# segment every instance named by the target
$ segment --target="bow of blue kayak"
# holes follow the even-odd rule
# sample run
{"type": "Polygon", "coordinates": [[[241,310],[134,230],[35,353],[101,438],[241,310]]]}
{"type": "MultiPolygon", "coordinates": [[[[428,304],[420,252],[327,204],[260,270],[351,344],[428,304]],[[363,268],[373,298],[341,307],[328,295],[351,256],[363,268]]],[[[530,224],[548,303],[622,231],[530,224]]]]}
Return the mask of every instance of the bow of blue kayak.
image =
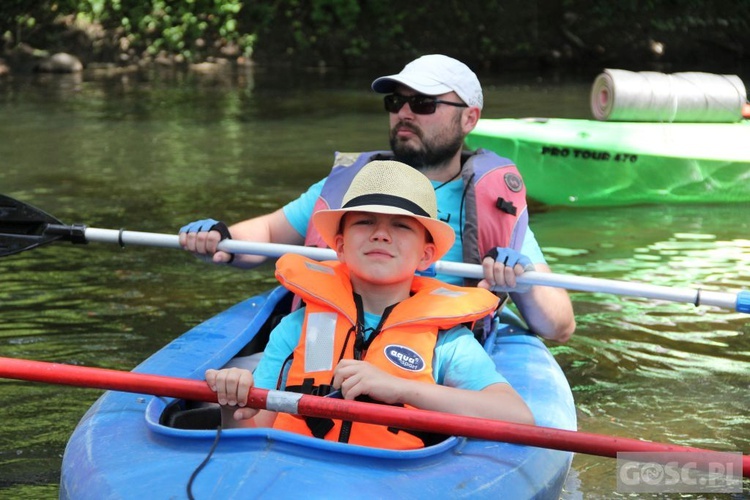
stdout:
{"type": "MultiPolygon", "coordinates": [[[[105,393],[85,414],[70,438],[63,459],[60,498],[185,498],[189,487],[194,498],[220,498],[287,497],[300,494],[308,498],[342,498],[355,492],[360,498],[425,497],[559,498],[572,458],[572,453],[491,441],[451,437],[433,446],[418,450],[398,451],[361,447],[309,438],[272,429],[234,429],[216,432],[213,408],[191,408],[189,402],[112,391],[105,393]]],[[[188,331],[139,365],[134,371],[200,379],[207,368],[222,367],[240,352],[261,348],[275,317],[285,309],[287,294],[279,288],[242,302],[188,331]]],[[[498,368],[522,396],[533,411],[538,424],[565,429],[576,429],[575,407],[568,382],[543,342],[518,326],[503,326],[484,343],[498,368]]]]}

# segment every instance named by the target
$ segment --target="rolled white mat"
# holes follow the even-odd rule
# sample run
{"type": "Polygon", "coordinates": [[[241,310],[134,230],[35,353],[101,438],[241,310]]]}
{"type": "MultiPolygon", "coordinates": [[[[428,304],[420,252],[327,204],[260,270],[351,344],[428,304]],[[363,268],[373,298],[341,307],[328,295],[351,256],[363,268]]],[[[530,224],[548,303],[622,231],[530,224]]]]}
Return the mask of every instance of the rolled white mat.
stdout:
{"type": "Polygon", "coordinates": [[[615,69],[606,69],[595,79],[591,93],[591,108],[594,116],[597,120],[655,122],[736,122],[742,119],[747,96],[745,87],[741,79],[735,75],[721,75],[698,72],[689,72],[669,74],[654,72],[637,72],[615,69]]]}

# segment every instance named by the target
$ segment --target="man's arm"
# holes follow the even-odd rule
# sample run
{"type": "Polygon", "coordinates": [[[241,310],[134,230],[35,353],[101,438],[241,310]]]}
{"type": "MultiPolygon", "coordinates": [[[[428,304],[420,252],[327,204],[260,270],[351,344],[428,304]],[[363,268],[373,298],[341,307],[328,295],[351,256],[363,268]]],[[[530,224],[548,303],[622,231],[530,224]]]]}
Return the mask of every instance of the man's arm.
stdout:
{"type": "MultiPolygon", "coordinates": [[[[532,287],[527,293],[510,293],[511,298],[532,331],[545,338],[559,342],[566,342],[572,335],[576,326],[572,303],[566,289],[538,285],[532,287]]],[[[534,265],[536,272],[551,272],[550,267],[544,264],[538,263],[534,265]]]]}
{"type": "MultiPolygon", "coordinates": [[[[532,286],[510,292],[511,298],[529,327],[533,332],[547,339],[565,343],[572,335],[576,326],[572,303],[566,289],[542,286],[532,286]]],[[[516,287],[515,278],[527,270],[533,270],[539,272],[552,272],[545,259],[533,232],[529,226],[526,232],[520,252],[507,248],[496,248],[489,251],[482,261],[484,279],[479,286],[486,288],[497,286],[512,289],[516,287]]]]}
{"type": "MultiPolygon", "coordinates": [[[[572,305],[566,289],[536,285],[520,290],[510,292],[511,298],[529,327],[533,332],[547,339],[565,343],[575,331],[575,319],[572,305]]],[[[496,248],[485,257],[482,262],[484,278],[478,286],[488,289],[496,288],[513,290],[516,286],[516,277],[522,275],[527,269],[539,272],[552,272],[548,265],[538,262],[532,265],[528,257],[508,248],[496,248]]]]}
{"type": "MultiPolygon", "coordinates": [[[[237,223],[228,228],[232,239],[269,243],[294,244],[302,244],[304,239],[289,222],[282,208],[274,212],[237,223]]],[[[221,238],[219,231],[213,230],[212,231],[190,232],[191,233],[181,232],[179,236],[180,243],[183,248],[196,254],[211,256],[214,263],[228,263],[241,268],[252,268],[264,262],[267,257],[250,255],[235,255],[233,260],[231,254],[216,250],[221,238]]]]}

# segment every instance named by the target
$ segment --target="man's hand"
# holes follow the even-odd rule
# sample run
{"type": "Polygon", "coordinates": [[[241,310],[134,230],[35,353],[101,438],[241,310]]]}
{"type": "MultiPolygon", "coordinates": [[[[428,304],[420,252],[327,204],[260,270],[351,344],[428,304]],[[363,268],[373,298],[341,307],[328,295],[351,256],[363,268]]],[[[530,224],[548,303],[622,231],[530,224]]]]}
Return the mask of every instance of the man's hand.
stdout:
{"type": "Polygon", "coordinates": [[[479,287],[491,290],[500,291],[508,291],[518,293],[526,293],[531,289],[531,285],[525,285],[517,286],[516,277],[521,275],[527,271],[535,271],[534,266],[528,257],[510,248],[495,247],[489,251],[482,261],[482,266],[484,275],[484,279],[478,284],[479,287]]]}
{"type": "Polygon", "coordinates": [[[179,243],[185,249],[199,256],[206,256],[211,257],[211,261],[215,263],[223,263],[230,264],[234,259],[234,254],[218,251],[218,244],[225,239],[232,239],[231,235],[225,223],[211,219],[205,219],[193,222],[181,227],[179,234],[179,243]]]}

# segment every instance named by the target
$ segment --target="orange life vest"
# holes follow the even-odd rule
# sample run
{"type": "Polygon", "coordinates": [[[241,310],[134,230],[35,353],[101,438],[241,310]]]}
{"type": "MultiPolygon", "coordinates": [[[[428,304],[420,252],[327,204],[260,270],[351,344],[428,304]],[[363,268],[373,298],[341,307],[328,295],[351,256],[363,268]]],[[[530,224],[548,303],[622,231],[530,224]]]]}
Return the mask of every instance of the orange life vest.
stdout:
{"type": "MultiPolygon", "coordinates": [[[[453,286],[431,278],[415,277],[410,297],[392,307],[383,317],[378,330],[365,342],[363,328],[363,313],[358,311],[347,268],[337,262],[316,262],[298,255],[288,254],[277,260],[276,275],[282,285],[302,298],[306,305],[305,316],[299,344],[295,347],[285,389],[311,394],[325,395],[330,391],[335,367],[340,359],[362,359],[388,373],[403,378],[433,384],[432,360],[438,332],[462,324],[470,324],[492,312],[497,306],[498,298],[486,290],[453,286]]],[[[273,427],[316,437],[374,447],[397,449],[412,449],[424,446],[424,441],[413,433],[378,425],[306,418],[279,413],[273,427]]]]}

